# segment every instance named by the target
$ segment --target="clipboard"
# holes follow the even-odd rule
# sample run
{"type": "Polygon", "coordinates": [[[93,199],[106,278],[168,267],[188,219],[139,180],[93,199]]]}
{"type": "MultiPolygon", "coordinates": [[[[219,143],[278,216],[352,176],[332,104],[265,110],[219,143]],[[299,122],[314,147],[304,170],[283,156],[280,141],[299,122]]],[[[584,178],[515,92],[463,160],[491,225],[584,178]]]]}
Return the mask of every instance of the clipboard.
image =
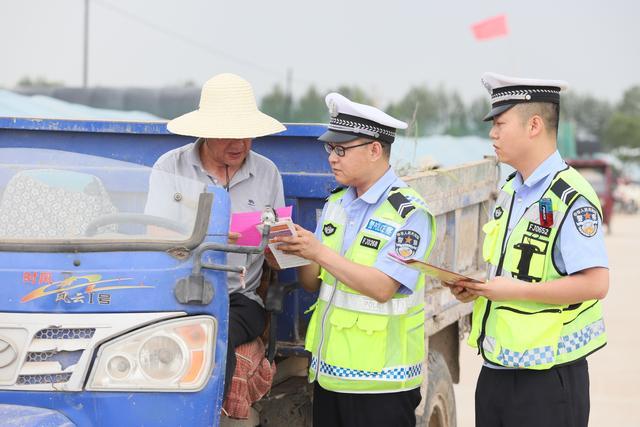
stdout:
{"type": "Polygon", "coordinates": [[[448,284],[452,284],[458,281],[467,281],[477,283],[483,283],[476,279],[432,265],[423,261],[411,258],[412,259],[405,259],[393,253],[388,253],[388,255],[392,260],[424,273],[441,281],[448,284]]]}

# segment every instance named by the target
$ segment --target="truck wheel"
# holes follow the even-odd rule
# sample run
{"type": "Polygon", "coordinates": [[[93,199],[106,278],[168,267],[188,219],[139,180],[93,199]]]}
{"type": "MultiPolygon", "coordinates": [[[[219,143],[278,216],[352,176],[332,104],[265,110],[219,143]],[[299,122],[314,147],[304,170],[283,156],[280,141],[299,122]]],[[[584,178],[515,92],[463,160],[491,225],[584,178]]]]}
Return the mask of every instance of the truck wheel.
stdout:
{"type": "Polygon", "coordinates": [[[456,427],[456,417],[455,398],[452,380],[447,364],[442,354],[436,351],[429,351],[428,358],[428,381],[427,392],[424,415],[417,418],[417,425],[425,427],[456,427]]]}

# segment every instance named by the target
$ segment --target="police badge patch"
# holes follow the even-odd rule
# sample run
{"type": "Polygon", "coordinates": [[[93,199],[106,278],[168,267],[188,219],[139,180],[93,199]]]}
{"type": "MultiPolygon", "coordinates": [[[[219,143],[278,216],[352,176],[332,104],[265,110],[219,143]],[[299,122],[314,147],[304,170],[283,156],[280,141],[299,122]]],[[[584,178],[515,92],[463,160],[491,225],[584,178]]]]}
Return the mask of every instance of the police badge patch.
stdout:
{"type": "Polygon", "coordinates": [[[499,219],[503,214],[503,210],[502,207],[499,206],[495,208],[494,213],[493,215],[495,220],[499,219]]]}
{"type": "Polygon", "coordinates": [[[420,241],[420,235],[416,232],[412,230],[400,230],[396,235],[395,246],[395,250],[397,254],[401,256],[406,258],[411,256],[415,254],[418,248],[420,241]]]}
{"type": "Polygon", "coordinates": [[[599,216],[595,208],[590,206],[586,206],[578,209],[573,212],[572,216],[576,227],[579,232],[586,237],[593,237],[597,233],[599,222],[599,216]]]}
{"type": "Polygon", "coordinates": [[[335,233],[336,229],[337,229],[333,224],[329,223],[328,223],[323,226],[323,234],[326,236],[330,236],[335,233]]]}

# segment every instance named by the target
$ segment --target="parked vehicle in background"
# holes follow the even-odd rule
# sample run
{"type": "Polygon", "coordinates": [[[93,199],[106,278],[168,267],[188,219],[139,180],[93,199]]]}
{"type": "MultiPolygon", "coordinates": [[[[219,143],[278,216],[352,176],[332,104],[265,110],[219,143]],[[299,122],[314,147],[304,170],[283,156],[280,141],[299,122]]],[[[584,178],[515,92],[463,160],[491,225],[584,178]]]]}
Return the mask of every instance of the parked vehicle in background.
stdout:
{"type": "Polygon", "coordinates": [[[621,177],[618,181],[614,195],[616,211],[628,214],[636,214],[640,208],[640,184],[635,183],[621,177]]]}
{"type": "Polygon", "coordinates": [[[592,186],[596,192],[601,202],[603,213],[603,222],[607,227],[607,232],[610,232],[615,200],[614,195],[616,184],[613,168],[606,160],[600,159],[566,159],[566,163],[579,171],[582,175],[592,186]]]}

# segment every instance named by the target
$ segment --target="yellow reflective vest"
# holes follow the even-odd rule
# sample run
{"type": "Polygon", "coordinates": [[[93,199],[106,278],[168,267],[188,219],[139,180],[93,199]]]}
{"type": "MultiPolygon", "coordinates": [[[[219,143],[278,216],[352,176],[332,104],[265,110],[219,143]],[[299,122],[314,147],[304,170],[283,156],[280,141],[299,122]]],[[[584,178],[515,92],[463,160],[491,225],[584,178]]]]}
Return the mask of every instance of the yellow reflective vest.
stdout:
{"type": "MultiPolygon", "coordinates": [[[[506,301],[494,302],[480,296],[474,303],[471,332],[468,343],[476,348],[489,363],[512,368],[545,369],[575,361],[603,347],[606,343],[606,337],[601,304],[597,299],[569,305],[557,305],[526,301],[506,301]]],[[[489,277],[504,276],[530,282],[532,287],[537,283],[551,281],[567,274],[559,271],[554,262],[553,253],[557,236],[573,203],[582,195],[595,207],[602,218],[602,211],[597,195],[589,183],[573,168],[569,167],[556,175],[540,200],[529,207],[506,239],[507,229],[514,197],[512,181],[508,180],[499,194],[493,214],[493,219],[484,225],[485,238],[483,246],[483,257],[489,264],[489,277]],[[546,221],[541,216],[541,212],[547,212],[546,221]]]]}
{"type": "MultiPolygon", "coordinates": [[[[313,354],[309,370],[309,382],[317,381],[324,389],[339,392],[362,393],[380,393],[413,389],[419,387],[422,381],[422,365],[425,353],[424,321],[424,275],[420,275],[416,288],[411,295],[395,294],[389,302],[381,303],[357,292],[335,278],[327,270],[321,269],[320,276],[322,282],[317,302],[310,308],[313,312],[306,335],[305,348],[313,354]]],[[[427,211],[421,197],[409,187],[392,187],[387,198],[365,222],[344,257],[364,266],[373,266],[380,251],[393,235],[390,228],[386,231],[381,228],[402,226],[418,210],[427,211]],[[373,227],[378,232],[372,233],[373,227]]],[[[327,213],[323,225],[322,242],[337,252],[341,252],[345,223],[335,219],[346,215],[336,215],[336,211],[342,209],[340,201],[346,190],[342,189],[328,197],[327,213]]],[[[431,217],[431,240],[424,257],[426,261],[435,241],[435,220],[431,217]]]]}

